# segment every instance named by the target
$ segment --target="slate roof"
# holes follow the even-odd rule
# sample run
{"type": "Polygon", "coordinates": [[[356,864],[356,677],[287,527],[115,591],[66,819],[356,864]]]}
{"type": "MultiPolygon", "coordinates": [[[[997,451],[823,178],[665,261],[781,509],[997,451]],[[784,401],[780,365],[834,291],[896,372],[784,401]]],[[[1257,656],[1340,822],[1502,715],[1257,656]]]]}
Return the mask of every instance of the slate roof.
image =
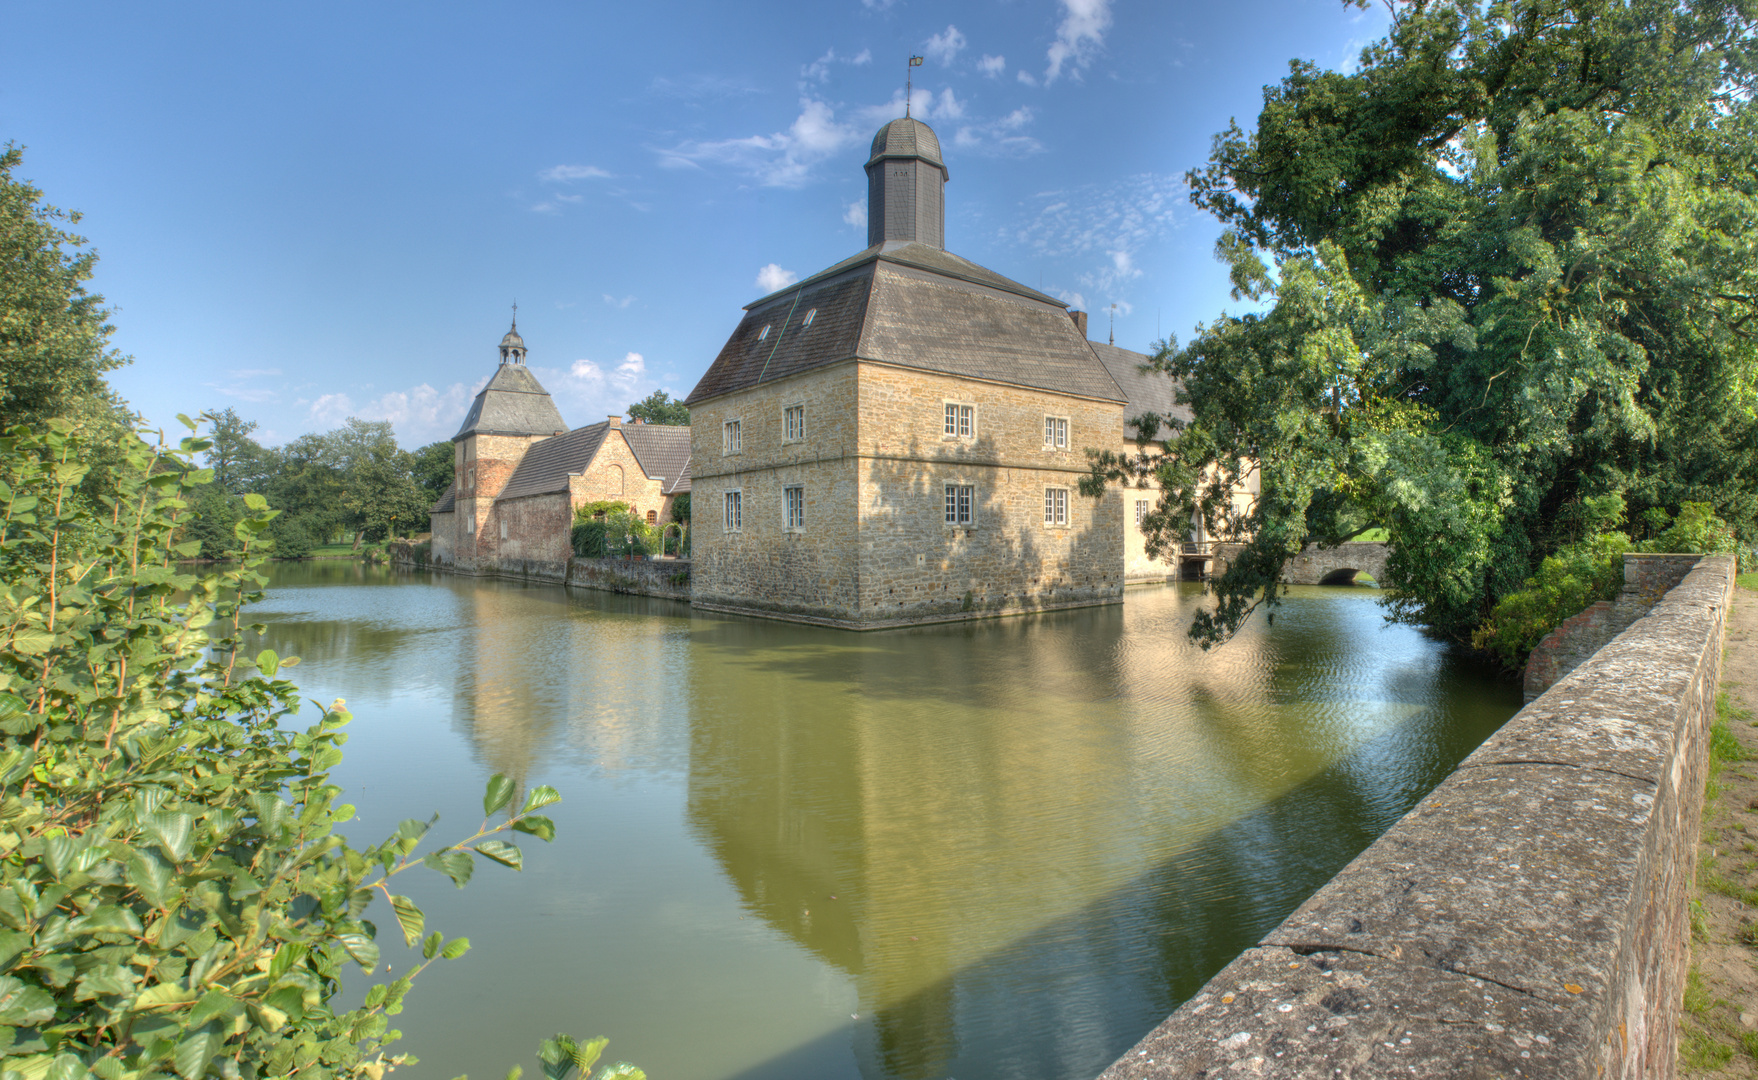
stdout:
{"type": "Polygon", "coordinates": [[[551,398],[528,368],[523,363],[504,363],[476,398],[453,442],[471,434],[527,435],[554,435],[568,429],[551,398]]]}
{"type": "Polygon", "coordinates": [[[430,510],[431,514],[455,512],[456,485],[455,480],[447,486],[440,498],[430,510]]]}
{"type": "Polygon", "coordinates": [[[691,462],[687,457],[682,471],[669,487],[664,489],[664,493],[668,495],[691,492],[692,483],[690,471],[691,462]]]}
{"type": "Polygon", "coordinates": [[[569,490],[568,475],[584,473],[601,445],[609,426],[608,420],[534,443],[529,447],[496,501],[569,490]]]}
{"type": "MultiPolygon", "coordinates": [[[[1193,415],[1190,406],[1176,403],[1176,392],[1180,387],[1178,381],[1168,374],[1154,371],[1142,372],[1139,367],[1150,359],[1147,355],[1103,343],[1089,342],[1089,346],[1127,397],[1125,423],[1147,411],[1189,422],[1193,415]]],[[[1155,437],[1164,438],[1171,434],[1163,424],[1155,437]]],[[[1125,427],[1129,436],[1133,437],[1135,429],[1125,427]]]]}
{"type": "Polygon", "coordinates": [[[802,282],[753,303],[711,367],[686,400],[691,404],[854,357],[961,377],[977,378],[1103,400],[1124,401],[1126,396],[1083,339],[1061,302],[952,254],[920,243],[890,243],[872,247],[802,282]]]}
{"type": "Polygon", "coordinates": [[[661,478],[663,491],[668,492],[681,476],[687,476],[690,453],[691,428],[686,426],[637,424],[624,423],[620,429],[624,437],[647,476],[661,478]]]}
{"type": "Polygon", "coordinates": [[[872,144],[868,166],[883,159],[900,158],[921,159],[940,167],[945,173],[945,167],[937,135],[923,122],[910,118],[900,118],[883,125],[876,134],[872,144]]]}

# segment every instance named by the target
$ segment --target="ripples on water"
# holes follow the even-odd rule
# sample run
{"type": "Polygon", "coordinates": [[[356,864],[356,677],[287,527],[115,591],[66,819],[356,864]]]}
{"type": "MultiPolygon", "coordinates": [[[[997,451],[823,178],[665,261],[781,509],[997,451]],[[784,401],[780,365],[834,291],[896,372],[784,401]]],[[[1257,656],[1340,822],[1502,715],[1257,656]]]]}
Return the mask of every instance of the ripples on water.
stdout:
{"type": "Polygon", "coordinates": [[[431,924],[476,942],[469,957],[425,975],[400,1022],[422,1078],[503,1070],[556,1030],[612,1036],[612,1052],[667,1080],[1080,1078],[1092,1076],[1383,831],[1518,707],[1518,693],[1405,627],[1386,626],[1372,590],[1296,589],[1269,629],[1260,618],[1233,643],[1205,655],[1183,636],[1200,591],[1189,585],[1131,591],[1124,606],[868,635],[701,614],[665,601],[323,563],[279,569],[258,615],[310,698],[346,697],[357,718],[339,778],[361,810],[349,833],[365,843],[404,817],[443,813],[436,837],[451,839],[475,828],[483,782],[495,770],[562,790],[554,845],[529,844],[522,876],[485,865],[463,893],[434,874],[416,882],[431,924]]]}

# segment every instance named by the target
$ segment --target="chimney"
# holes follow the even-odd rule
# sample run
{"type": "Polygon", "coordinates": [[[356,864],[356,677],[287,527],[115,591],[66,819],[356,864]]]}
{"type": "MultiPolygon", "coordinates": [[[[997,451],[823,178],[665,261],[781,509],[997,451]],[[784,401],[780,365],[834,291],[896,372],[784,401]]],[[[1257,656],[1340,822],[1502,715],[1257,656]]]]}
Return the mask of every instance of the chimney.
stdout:
{"type": "Polygon", "coordinates": [[[621,426],[622,418],[620,414],[613,414],[608,416],[608,422],[610,426],[621,426]]]}
{"type": "Polygon", "coordinates": [[[1083,339],[1087,339],[1087,327],[1088,317],[1086,312],[1082,311],[1070,311],[1069,314],[1083,339]]]}

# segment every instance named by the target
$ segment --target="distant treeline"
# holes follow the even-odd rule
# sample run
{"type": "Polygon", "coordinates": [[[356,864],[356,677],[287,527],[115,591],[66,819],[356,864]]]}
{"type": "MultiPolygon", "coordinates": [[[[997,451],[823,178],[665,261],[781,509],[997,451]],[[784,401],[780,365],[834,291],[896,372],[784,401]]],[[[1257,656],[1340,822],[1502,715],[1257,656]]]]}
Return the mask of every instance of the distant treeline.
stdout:
{"type": "Polygon", "coordinates": [[[233,527],[245,515],[244,494],[263,494],[271,506],[283,511],[270,527],[276,557],[295,558],[310,554],[314,548],[356,537],[366,542],[426,532],[429,509],[454,479],[453,443],[438,441],[411,452],[400,449],[390,422],[351,419],[328,433],[303,435],[279,447],[263,447],[250,436],[257,426],[229,408],[209,415],[212,446],[206,457],[216,482],[201,490],[193,509],[198,513],[190,528],[191,538],[201,540],[203,557],[216,557],[233,542],[233,527]]]}

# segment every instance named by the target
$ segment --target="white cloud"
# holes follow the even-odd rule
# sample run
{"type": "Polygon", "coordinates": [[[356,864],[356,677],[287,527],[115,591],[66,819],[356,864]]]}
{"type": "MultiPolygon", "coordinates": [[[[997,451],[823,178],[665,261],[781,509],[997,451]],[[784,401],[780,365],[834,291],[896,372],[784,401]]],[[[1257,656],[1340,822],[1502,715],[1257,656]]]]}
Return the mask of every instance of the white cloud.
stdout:
{"type": "Polygon", "coordinates": [[[1081,71],[1090,65],[1095,54],[1102,45],[1104,34],[1111,24],[1110,0],[1060,0],[1064,10],[1064,18],[1058,27],[1056,39],[1047,52],[1048,65],[1044,78],[1047,85],[1066,73],[1078,80],[1081,71]]]}
{"type": "Polygon", "coordinates": [[[839,57],[834,48],[830,48],[818,59],[802,68],[801,77],[809,81],[826,82],[830,78],[832,64],[839,63],[854,66],[863,66],[871,63],[872,57],[870,50],[864,49],[857,55],[850,57],[839,57]]]}
{"type": "Polygon", "coordinates": [[[1038,85],[1038,81],[1032,74],[1022,69],[1017,71],[1016,76],[1018,81],[1023,84],[1034,87],[1038,85]]]}
{"type": "Polygon", "coordinates": [[[1023,130],[1035,119],[1030,107],[1020,107],[998,120],[968,124],[960,127],[954,135],[954,143],[961,148],[997,156],[1023,156],[1043,151],[1042,144],[1023,130]]]}
{"type": "Polygon", "coordinates": [[[945,31],[930,38],[924,49],[925,55],[943,66],[950,66],[956,56],[967,44],[965,37],[955,26],[949,24],[945,31]]]}
{"type": "Polygon", "coordinates": [[[1054,289],[1054,293],[1071,309],[1084,311],[1087,307],[1085,298],[1081,293],[1062,289],[1054,289]]]}
{"type": "Polygon", "coordinates": [[[591,423],[607,415],[622,415],[629,404],[646,396],[662,384],[649,374],[643,353],[630,351],[614,365],[603,365],[586,358],[576,359],[567,369],[533,368],[539,380],[550,392],[566,420],[575,427],[591,423]]]}
{"type": "Polygon", "coordinates": [[[977,66],[982,73],[993,78],[998,77],[1004,73],[1006,66],[1005,56],[999,55],[993,56],[985,54],[980,59],[977,66]]]}
{"type": "Polygon", "coordinates": [[[1024,220],[1001,231],[1001,238],[1027,247],[1042,257],[1087,264],[1077,277],[1084,290],[1104,298],[1104,303],[1118,302],[1120,313],[1125,313],[1124,301],[1118,294],[1145,273],[1137,264],[1137,255],[1178,225],[1187,190],[1181,178],[1168,174],[1143,174],[1119,181],[1040,193],[1028,201],[1024,220]]]}
{"type": "Polygon", "coordinates": [[[279,396],[279,391],[270,388],[238,386],[220,386],[208,384],[220,394],[250,403],[260,403],[273,400],[279,396]]]}
{"type": "Polygon", "coordinates": [[[705,163],[728,165],[752,175],[764,186],[799,187],[809,182],[811,167],[860,138],[851,128],[836,121],[834,110],[827,102],[810,97],[801,99],[801,112],[786,132],[724,140],[687,142],[660,152],[662,166],[700,168],[705,163]]]}
{"type": "Polygon", "coordinates": [[[895,0],[862,0],[863,6],[873,10],[877,10],[881,11],[888,10],[895,2],[895,0]]]}
{"type": "Polygon", "coordinates": [[[603,294],[603,299],[606,304],[621,309],[627,309],[636,299],[632,294],[619,299],[609,294],[603,294]]]}
{"type": "Polygon", "coordinates": [[[866,199],[862,198],[845,205],[842,221],[859,229],[865,229],[868,223],[868,213],[866,199]]]}
{"type": "Polygon", "coordinates": [[[587,165],[570,165],[564,164],[551,167],[538,173],[539,179],[548,182],[568,182],[585,179],[609,179],[614,175],[599,167],[587,165]]]}
{"type": "Polygon", "coordinates": [[[423,383],[413,388],[388,392],[357,407],[346,393],[324,394],[312,401],[308,409],[307,420],[317,430],[332,429],[350,417],[391,421],[401,443],[406,446],[422,445],[453,435],[475,393],[459,382],[442,391],[423,383]]]}
{"type": "Polygon", "coordinates": [[[965,114],[965,105],[957,100],[952,89],[948,87],[942,90],[933,114],[937,119],[952,120],[962,119],[965,114]]]}
{"type": "Polygon", "coordinates": [[[761,268],[757,275],[755,285],[766,293],[773,292],[786,287],[798,280],[798,274],[781,268],[777,263],[770,263],[761,268]]]}

